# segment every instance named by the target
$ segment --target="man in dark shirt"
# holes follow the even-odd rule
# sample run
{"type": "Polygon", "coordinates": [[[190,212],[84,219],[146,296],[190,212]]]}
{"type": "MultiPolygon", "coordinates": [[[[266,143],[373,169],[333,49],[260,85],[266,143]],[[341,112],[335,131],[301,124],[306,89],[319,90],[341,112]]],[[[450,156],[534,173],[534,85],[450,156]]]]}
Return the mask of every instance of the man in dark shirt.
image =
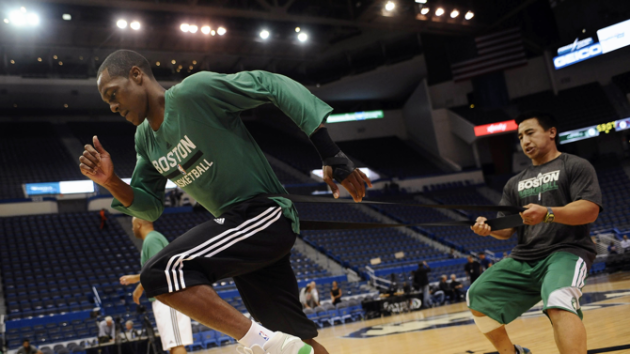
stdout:
{"type": "Polygon", "coordinates": [[[42,352],[35,347],[30,345],[30,340],[25,338],[23,341],[22,347],[18,348],[17,354],[42,354],[42,352]]]}
{"type": "Polygon", "coordinates": [[[441,290],[444,292],[445,298],[448,297],[450,298],[452,303],[454,296],[454,295],[449,283],[447,282],[447,278],[448,279],[446,275],[442,275],[440,281],[438,285],[439,290],[441,290]]]}
{"type": "Polygon", "coordinates": [[[480,263],[476,261],[473,257],[469,255],[468,258],[468,263],[466,263],[465,267],[465,271],[469,279],[471,286],[477,278],[481,275],[482,271],[480,263]]]}
{"type": "Polygon", "coordinates": [[[431,296],[429,286],[428,274],[431,270],[426,261],[424,261],[418,265],[418,269],[414,272],[413,279],[413,287],[419,290],[422,290],[423,294],[423,307],[431,307],[432,305],[431,296]]]}
{"type": "Polygon", "coordinates": [[[451,274],[451,281],[449,285],[454,297],[454,302],[459,302],[461,298],[462,294],[463,284],[457,281],[456,275],[455,274],[451,274]]]}
{"type": "Polygon", "coordinates": [[[518,135],[523,152],[532,160],[532,165],[510,179],[504,188],[501,205],[523,207],[524,211],[520,213],[522,225],[514,228],[499,230],[492,230],[484,217],[479,217],[471,229],[480,236],[490,236],[502,240],[509,239],[516,232],[518,236],[518,243],[509,256],[486,271],[470,288],[467,294],[467,303],[479,328],[501,354],[512,353],[530,353],[528,349],[513,345],[504,327],[542,299],[544,312],[551,320],[559,353],[586,354],[586,331],[581,319],[580,300],[586,277],[596,255],[595,248],[590,236],[590,224],[596,220],[602,208],[602,197],[595,170],[589,162],[577,156],[557,151],[557,124],[551,115],[538,112],[524,113],[515,119],[518,126],[518,135]]]}

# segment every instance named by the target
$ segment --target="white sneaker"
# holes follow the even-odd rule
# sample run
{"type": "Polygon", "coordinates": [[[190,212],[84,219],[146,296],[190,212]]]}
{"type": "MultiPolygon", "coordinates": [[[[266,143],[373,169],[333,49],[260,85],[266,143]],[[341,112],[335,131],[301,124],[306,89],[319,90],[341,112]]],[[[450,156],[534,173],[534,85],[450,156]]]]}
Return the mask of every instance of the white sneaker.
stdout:
{"type": "MultiPolygon", "coordinates": [[[[303,342],[300,338],[281,332],[275,332],[275,335],[263,346],[264,354],[314,354],[313,348],[309,345],[303,342]]],[[[253,354],[257,354],[257,351],[252,351],[253,354]]],[[[254,349],[258,348],[251,348],[254,349]]]]}

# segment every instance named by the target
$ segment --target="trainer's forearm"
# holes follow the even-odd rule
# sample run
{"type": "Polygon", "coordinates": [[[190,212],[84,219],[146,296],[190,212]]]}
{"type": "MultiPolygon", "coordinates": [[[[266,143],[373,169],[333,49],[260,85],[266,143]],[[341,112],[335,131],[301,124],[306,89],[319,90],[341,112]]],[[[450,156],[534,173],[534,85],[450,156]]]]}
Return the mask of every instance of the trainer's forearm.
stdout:
{"type": "Polygon", "coordinates": [[[131,275],[130,278],[130,282],[133,283],[139,283],[140,281],[140,274],[136,274],[138,275],[131,275]]]}
{"type": "Polygon", "coordinates": [[[555,217],[554,222],[566,225],[583,225],[595,222],[599,213],[599,206],[592,202],[585,200],[579,200],[560,207],[551,207],[555,217]]]}
{"type": "Polygon", "coordinates": [[[511,228],[509,229],[500,230],[492,231],[489,235],[493,237],[500,240],[505,240],[509,239],[515,232],[516,230],[515,228],[511,228]]]}
{"type": "Polygon", "coordinates": [[[105,185],[103,185],[112,195],[126,207],[129,207],[133,203],[134,197],[133,189],[128,184],[123,181],[115,174],[110,181],[105,185]]]}

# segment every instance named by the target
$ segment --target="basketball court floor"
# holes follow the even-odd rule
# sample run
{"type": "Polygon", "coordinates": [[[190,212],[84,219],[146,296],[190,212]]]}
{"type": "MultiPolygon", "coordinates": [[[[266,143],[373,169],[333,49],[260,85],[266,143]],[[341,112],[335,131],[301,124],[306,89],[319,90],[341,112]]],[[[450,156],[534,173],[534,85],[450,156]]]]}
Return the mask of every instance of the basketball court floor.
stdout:
{"type": "MultiPolygon", "coordinates": [[[[324,345],[331,354],[355,354],[359,353],[390,354],[412,354],[425,353],[438,354],[491,353],[496,352],[491,345],[476,328],[464,303],[460,303],[441,307],[320,329],[318,341],[324,345]]],[[[593,277],[587,280],[582,303],[588,343],[589,354],[602,353],[630,353],[630,271],[606,276],[593,277]]],[[[506,327],[514,343],[530,348],[533,354],[557,353],[552,328],[548,318],[540,311],[541,303],[506,327]]],[[[211,354],[236,353],[236,347],[231,345],[207,350],[201,354],[211,354]]]]}

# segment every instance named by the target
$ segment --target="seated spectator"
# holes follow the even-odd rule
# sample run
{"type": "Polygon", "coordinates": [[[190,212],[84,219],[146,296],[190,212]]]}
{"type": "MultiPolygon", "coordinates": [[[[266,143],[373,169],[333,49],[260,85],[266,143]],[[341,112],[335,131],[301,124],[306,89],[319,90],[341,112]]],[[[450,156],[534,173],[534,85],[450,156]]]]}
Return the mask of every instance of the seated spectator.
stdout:
{"type": "Polygon", "coordinates": [[[454,296],[455,302],[459,302],[461,300],[463,293],[463,284],[457,281],[456,275],[455,274],[451,274],[451,281],[449,285],[454,296]]]}
{"type": "Polygon", "coordinates": [[[319,294],[317,289],[317,285],[314,280],[310,283],[311,287],[311,294],[318,305],[320,304],[319,298],[319,294]]]}
{"type": "Polygon", "coordinates": [[[630,252],[630,240],[629,240],[627,235],[624,235],[622,240],[621,243],[622,252],[630,252]]]}
{"type": "Polygon", "coordinates": [[[304,308],[308,308],[312,309],[318,306],[319,306],[319,304],[316,300],[312,293],[312,286],[313,285],[309,284],[304,288],[303,288],[300,294],[300,301],[304,307],[304,308]]]}
{"type": "Polygon", "coordinates": [[[438,286],[439,289],[444,292],[445,298],[449,296],[452,302],[454,298],[454,294],[452,291],[450,286],[447,282],[447,277],[446,275],[442,275],[439,283],[438,286]]]}
{"type": "Polygon", "coordinates": [[[338,283],[335,281],[333,281],[331,290],[330,294],[331,296],[331,300],[333,305],[336,305],[341,302],[342,290],[338,287],[338,283]]]}
{"type": "Polygon", "coordinates": [[[124,338],[128,340],[130,340],[138,338],[140,334],[139,331],[135,330],[133,327],[134,323],[130,320],[128,320],[125,324],[125,330],[122,336],[124,338]]]}
{"type": "Polygon", "coordinates": [[[404,282],[402,286],[402,291],[404,294],[408,294],[412,292],[411,286],[410,286],[408,282],[404,282]]]}
{"type": "Polygon", "coordinates": [[[479,262],[483,268],[482,271],[484,271],[486,270],[493,265],[492,261],[486,258],[486,254],[484,253],[480,253],[479,256],[480,261],[479,262]]]}
{"type": "Polygon", "coordinates": [[[25,338],[21,347],[18,349],[16,354],[43,354],[40,350],[35,347],[30,345],[30,340],[26,338],[25,338]]]}
{"type": "Polygon", "coordinates": [[[614,241],[611,241],[609,246],[608,247],[608,253],[611,254],[618,254],[618,250],[616,245],[615,245],[614,241]]]}
{"type": "Polygon", "coordinates": [[[111,316],[107,316],[104,321],[100,322],[98,325],[99,331],[98,335],[99,339],[99,342],[113,341],[115,337],[116,329],[111,316]]]}

